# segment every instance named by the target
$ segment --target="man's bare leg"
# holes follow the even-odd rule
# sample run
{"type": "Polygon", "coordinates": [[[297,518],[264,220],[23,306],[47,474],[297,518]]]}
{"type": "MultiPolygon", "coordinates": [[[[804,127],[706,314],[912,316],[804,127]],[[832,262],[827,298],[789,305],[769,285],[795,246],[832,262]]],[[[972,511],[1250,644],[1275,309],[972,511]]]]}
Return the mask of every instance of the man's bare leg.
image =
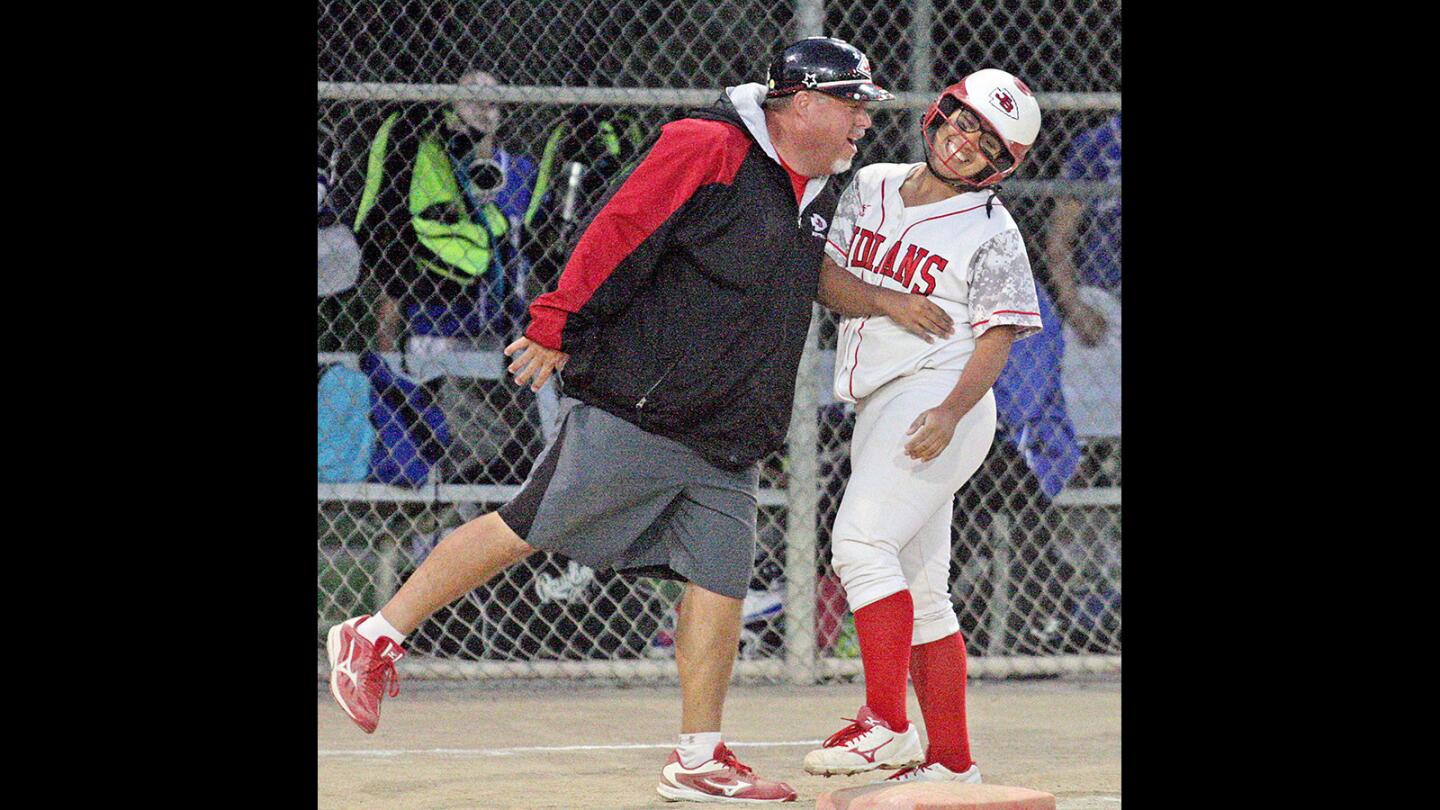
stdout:
{"type": "Polygon", "coordinates": [[[492,512],[465,523],[446,536],[431,552],[388,603],[379,611],[394,628],[407,635],[412,632],[433,613],[489,580],[505,568],[537,551],[511,530],[498,513],[492,512]]]}
{"type": "Polygon", "coordinates": [[[677,623],[676,658],[682,694],[681,734],[720,731],[724,703],[738,649],[742,600],[718,594],[687,582],[677,623]]]}
{"type": "Polygon", "coordinates": [[[400,643],[434,612],[492,578],[497,572],[537,551],[510,529],[498,514],[491,513],[468,522],[448,534],[380,612],[368,619],[354,618],[330,628],[325,643],[331,666],[330,686],[333,697],[351,719],[368,734],[377,729],[381,703],[385,696],[398,694],[398,677],[394,663],[405,654],[400,643]],[[367,626],[378,635],[366,635],[367,626]]]}

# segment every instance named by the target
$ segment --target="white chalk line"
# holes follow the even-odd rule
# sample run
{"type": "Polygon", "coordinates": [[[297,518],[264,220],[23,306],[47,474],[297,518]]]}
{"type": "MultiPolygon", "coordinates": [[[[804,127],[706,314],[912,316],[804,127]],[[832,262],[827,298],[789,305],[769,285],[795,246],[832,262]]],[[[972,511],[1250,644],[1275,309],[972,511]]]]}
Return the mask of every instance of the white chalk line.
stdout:
{"type": "MultiPolygon", "coordinates": [[[[574,751],[674,749],[674,745],[670,743],[652,744],[577,745],[567,746],[538,746],[486,749],[459,749],[443,748],[421,749],[349,749],[343,750],[321,749],[317,752],[320,757],[341,757],[382,758],[412,755],[465,756],[485,756],[502,757],[525,753],[541,753],[574,751]]],[[[813,746],[821,744],[822,740],[735,742],[735,747],[770,747],[813,746]]],[[[1121,798],[1112,796],[1092,796],[1071,802],[1061,801],[1059,807],[1063,810],[1066,806],[1094,801],[1121,803],[1121,798]]]]}
{"type": "MultiPolygon", "coordinates": [[[[469,756],[512,756],[516,754],[579,751],[663,749],[675,749],[675,743],[649,744],[576,745],[564,746],[539,746],[483,749],[456,748],[406,749],[321,749],[317,752],[320,757],[390,757],[412,755],[469,756]]],[[[799,746],[816,746],[824,741],[818,740],[754,742],[736,742],[727,744],[737,748],[799,746]]]]}

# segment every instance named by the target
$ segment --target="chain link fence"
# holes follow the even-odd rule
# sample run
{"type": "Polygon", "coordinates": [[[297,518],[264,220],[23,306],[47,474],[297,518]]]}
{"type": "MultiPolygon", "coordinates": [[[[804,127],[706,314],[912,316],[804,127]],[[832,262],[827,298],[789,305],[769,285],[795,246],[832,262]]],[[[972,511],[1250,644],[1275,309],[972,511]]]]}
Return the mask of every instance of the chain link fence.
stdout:
{"type": "MultiPolygon", "coordinates": [[[[879,4],[537,0],[528,3],[389,0],[321,0],[318,5],[319,286],[317,301],[319,439],[317,645],[322,677],[326,627],[380,607],[448,530],[509,500],[544,446],[557,402],[552,384],[537,395],[506,380],[501,349],[524,330],[526,302],[553,285],[580,226],[613,179],[642,154],[661,124],[718,97],[723,86],[762,80],[774,51],[805,34],[840,36],[868,52],[878,80],[899,98],[872,107],[874,122],[855,164],[920,160],[919,117],[939,89],[981,66],[1007,69],[1035,88],[1046,117],[1039,142],[1002,194],[1021,227],[1042,295],[1046,333],[1018,344],[996,388],[1001,424],[989,459],[956,499],[951,593],[977,676],[1117,669],[1120,661],[1120,4],[1059,0],[973,4],[944,0],[879,4]],[[465,241],[464,259],[441,267],[426,261],[465,241]],[[417,237],[412,215],[434,227],[417,237]]],[[[829,528],[846,482],[853,413],[829,395],[837,318],[818,307],[800,376],[788,450],[763,462],[758,538],[737,676],[803,682],[860,672],[854,629],[829,560],[829,528]]],[[[432,617],[410,638],[401,673],[419,678],[576,677],[671,680],[677,583],[599,573],[565,559],[540,553],[432,617]]]]}

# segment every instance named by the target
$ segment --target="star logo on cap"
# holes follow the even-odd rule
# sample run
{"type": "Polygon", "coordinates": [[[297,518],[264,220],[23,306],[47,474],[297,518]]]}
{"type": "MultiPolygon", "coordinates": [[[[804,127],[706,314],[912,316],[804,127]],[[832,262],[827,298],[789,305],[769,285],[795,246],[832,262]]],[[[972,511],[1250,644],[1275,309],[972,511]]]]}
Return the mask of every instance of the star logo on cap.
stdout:
{"type": "Polygon", "coordinates": [[[815,88],[818,84],[817,76],[815,73],[805,72],[802,83],[808,88],[815,88]]]}

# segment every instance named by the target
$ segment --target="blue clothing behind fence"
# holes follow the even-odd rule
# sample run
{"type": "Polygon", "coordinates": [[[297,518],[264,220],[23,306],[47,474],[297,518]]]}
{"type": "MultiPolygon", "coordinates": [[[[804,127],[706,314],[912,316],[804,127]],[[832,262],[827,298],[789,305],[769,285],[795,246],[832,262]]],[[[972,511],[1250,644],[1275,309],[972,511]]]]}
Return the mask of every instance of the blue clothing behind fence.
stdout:
{"type": "Polygon", "coordinates": [[[376,443],[376,432],[370,421],[373,388],[365,374],[337,363],[325,371],[318,384],[317,426],[318,430],[318,481],[325,483],[348,483],[364,481],[369,473],[372,453],[376,443]]]}
{"type": "Polygon", "coordinates": [[[1066,407],[1061,387],[1061,362],[1065,347],[1060,318],[1044,287],[1037,284],[1039,309],[1044,327],[1043,331],[1013,344],[1008,362],[994,385],[1000,434],[1021,453],[1027,465],[1039,480],[1046,495],[1052,498],[1062,490],[1078,466],[1081,453],[1066,407]]]}
{"type": "Polygon", "coordinates": [[[370,419],[377,432],[378,442],[371,457],[368,480],[379,483],[415,487],[425,484],[429,478],[432,466],[441,458],[453,439],[444,415],[428,389],[394,372],[379,354],[366,352],[359,357],[359,365],[374,391],[371,401],[370,419]]]}
{"type": "MultiPolygon", "coordinates": [[[[1087,200],[1090,217],[1083,248],[1077,262],[1080,284],[1096,286],[1121,295],[1121,200],[1117,188],[1115,194],[1087,200]]],[[[1063,168],[1063,175],[1067,180],[1098,181],[1117,186],[1121,184],[1121,116],[1117,114],[1098,127],[1080,134],[1073,140],[1063,168]]]]}

